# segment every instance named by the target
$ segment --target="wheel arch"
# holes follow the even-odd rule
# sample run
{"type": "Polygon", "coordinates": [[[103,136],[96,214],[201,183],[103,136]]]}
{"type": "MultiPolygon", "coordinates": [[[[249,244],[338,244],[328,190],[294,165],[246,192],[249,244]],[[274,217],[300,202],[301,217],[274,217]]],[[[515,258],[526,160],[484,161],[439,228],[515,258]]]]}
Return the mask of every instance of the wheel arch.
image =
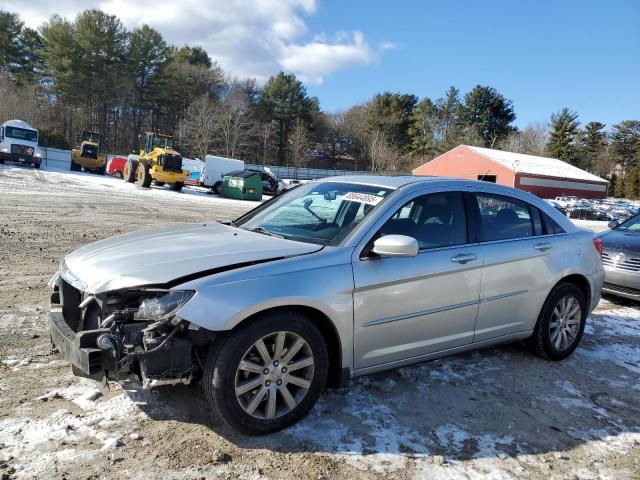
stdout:
{"type": "Polygon", "coordinates": [[[343,386],[348,379],[344,378],[343,370],[342,343],[336,327],[334,323],[325,313],[318,309],[307,305],[286,305],[267,308],[253,313],[237,323],[231,331],[232,332],[253,319],[276,311],[280,312],[285,311],[296,312],[303,315],[311,321],[318,329],[321,333],[326,343],[329,356],[329,371],[327,381],[327,387],[336,388],[343,386]]]}
{"type": "Polygon", "coordinates": [[[591,304],[591,299],[592,295],[590,282],[585,275],[574,273],[563,277],[553,288],[555,289],[559,284],[564,283],[569,283],[574,285],[580,289],[584,296],[586,301],[587,310],[591,304]]]}

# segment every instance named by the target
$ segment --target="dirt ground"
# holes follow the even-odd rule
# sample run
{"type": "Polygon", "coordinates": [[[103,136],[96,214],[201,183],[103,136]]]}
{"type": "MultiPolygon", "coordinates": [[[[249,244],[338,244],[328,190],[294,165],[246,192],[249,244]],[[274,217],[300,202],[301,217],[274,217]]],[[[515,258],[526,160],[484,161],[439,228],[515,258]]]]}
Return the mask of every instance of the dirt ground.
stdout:
{"type": "Polygon", "coordinates": [[[259,438],[242,436],[228,429],[214,416],[198,386],[167,387],[146,392],[136,384],[114,387],[103,397],[91,382],[74,378],[65,362],[49,351],[47,310],[50,291],[46,285],[64,254],[86,243],[125,232],[175,222],[196,222],[231,219],[251,207],[251,203],[230,201],[187,189],[181,194],[155,188],[147,192],[119,180],[69,172],[50,172],[0,166],[0,475],[3,480],[15,478],[115,479],[126,478],[260,478],[289,479],[372,478],[611,479],[640,478],[640,309],[635,303],[606,298],[589,320],[582,344],[571,358],[558,364],[542,361],[517,344],[452,357],[354,380],[348,390],[327,392],[308,418],[287,431],[259,438]]]}

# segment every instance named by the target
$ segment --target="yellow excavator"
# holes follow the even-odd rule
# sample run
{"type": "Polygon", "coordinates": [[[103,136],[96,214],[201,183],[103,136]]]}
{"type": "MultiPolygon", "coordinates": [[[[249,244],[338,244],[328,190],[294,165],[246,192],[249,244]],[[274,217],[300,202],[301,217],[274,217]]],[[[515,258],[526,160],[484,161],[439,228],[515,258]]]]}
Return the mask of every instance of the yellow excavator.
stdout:
{"type": "Polygon", "coordinates": [[[173,191],[181,191],[189,174],[189,170],[182,170],[182,157],[176,150],[176,142],[173,136],[150,132],[146,132],[144,144],[138,155],[129,155],[123,170],[123,177],[125,181],[132,183],[138,182],[143,188],[149,188],[152,181],[159,187],[168,184],[173,191]]]}
{"type": "Polygon", "coordinates": [[[99,174],[104,175],[106,170],[107,156],[106,154],[101,153],[102,133],[86,130],[82,130],[80,144],[77,148],[72,149],[72,156],[70,170],[74,171],[78,171],[83,168],[87,171],[91,171],[99,174]]]}

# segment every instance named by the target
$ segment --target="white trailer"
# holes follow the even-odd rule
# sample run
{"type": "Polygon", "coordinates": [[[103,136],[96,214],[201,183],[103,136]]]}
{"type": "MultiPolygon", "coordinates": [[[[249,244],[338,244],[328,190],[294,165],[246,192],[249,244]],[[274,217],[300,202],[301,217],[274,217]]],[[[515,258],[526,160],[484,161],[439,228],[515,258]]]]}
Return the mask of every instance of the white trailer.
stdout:
{"type": "Polygon", "coordinates": [[[10,120],[0,124],[0,162],[9,161],[31,164],[36,168],[40,168],[43,157],[43,152],[38,147],[39,132],[27,123],[21,120],[10,120]]]}
{"type": "Polygon", "coordinates": [[[200,183],[214,192],[220,194],[221,192],[223,176],[231,172],[245,169],[245,161],[212,155],[206,155],[205,163],[200,178],[200,183]]]}

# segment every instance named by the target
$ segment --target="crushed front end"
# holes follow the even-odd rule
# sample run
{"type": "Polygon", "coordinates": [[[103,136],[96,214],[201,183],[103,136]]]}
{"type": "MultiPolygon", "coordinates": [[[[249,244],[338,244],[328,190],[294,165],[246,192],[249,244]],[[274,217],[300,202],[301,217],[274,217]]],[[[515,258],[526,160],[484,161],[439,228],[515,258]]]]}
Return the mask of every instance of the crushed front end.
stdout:
{"type": "Polygon", "coordinates": [[[52,280],[53,292],[51,296],[50,325],[52,346],[72,364],[74,375],[95,379],[106,385],[107,380],[121,381],[136,376],[146,389],[163,384],[189,383],[200,375],[203,358],[207,347],[213,339],[213,335],[180,318],[176,313],[196,292],[185,290],[171,290],[160,288],[135,288],[92,295],[82,291],[83,285],[68,275],[57,274],[52,280]]]}

